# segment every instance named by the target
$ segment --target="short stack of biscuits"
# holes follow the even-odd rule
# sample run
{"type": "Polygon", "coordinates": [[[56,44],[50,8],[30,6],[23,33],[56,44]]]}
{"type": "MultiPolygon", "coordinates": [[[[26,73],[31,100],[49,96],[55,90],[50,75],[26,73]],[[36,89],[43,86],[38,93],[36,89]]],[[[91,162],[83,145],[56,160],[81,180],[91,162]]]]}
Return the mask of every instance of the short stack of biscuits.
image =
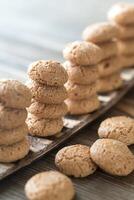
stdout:
{"type": "Polygon", "coordinates": [[[100,104],[97,95],[97,85],[96,83],[98,79],[98,75],[97,64],[101,59],[102,54],[101,50],[97,45],[90,43],[82,41],[76,41],[72,43],[67,45],[65,49],[63,51],[63,55],[66,60],[67,60],[64,64],[64,66],[67,71],[69,79],[65,86],[68,92],[68,99],[65,101],[68,107],[68,110],[70,114],[75,115],[90,113],[96,110],[100,107],[100,104]]]}
{"type": "Polygon", "coordinates": [[[29,89],[24,85],[18,81],[16,80],[1,80],[0,83],[0,162],[13,162],[18,160],[24,157],[28,154],[30,146],[29,143],[27,136],[28,132],[28,128],[25,122],[27,116],[27,112],[26,107],[29,107],[31,102],[31,93],[29,89]]]}
{"type": "Polygon", "coordinates": [[[118,43],[119,54],[121,59],[121,63],[123,68],[127,67],[131,67],[134,66],[134,4],[126,3],[117,3],[109,10],[108,15],[109,20],[115,23],[117,26],[119,30],[119,34],[117,35],[118,43]]]}
{"type": "Polygon", "coordinates": [[[59,62],[48,60],[41,60],[33,63],[29,66],[28,73],[30,79],[31,79],[27,84],[27,85],[31,91],[32,95],[32,103],[30,107],[28,109],[29,114],[28,115],[27,122],[29,130],[29,133],[34,136],[45,137],[54,135],[58,133],[62,130],[63,126],[63,122],[62,118],[67,112],[67,107],[64,101],[67,97],[67,92],[64,86],[68,78],[66,70],[63,67],[59,62]]]}
{"type": "Polygon", "coordinates": [[[120,75],[121,67],[120,60],[118,56],[118,50],[117,43],[115,39],[116,38],[118,34],[118,30],[117,26],[108,22],[100,22],[102,23],[97,23],[89,26],[84,30],[83,35],[83,39],[88,42],[92,42],[98,45],[102,50],[103,54],[101,62],[98,65],[99,76],[98,85],[98,92],[101,93],[109,92],[116,89],[120,88],[122,85],[122,80],[120,75]]]}

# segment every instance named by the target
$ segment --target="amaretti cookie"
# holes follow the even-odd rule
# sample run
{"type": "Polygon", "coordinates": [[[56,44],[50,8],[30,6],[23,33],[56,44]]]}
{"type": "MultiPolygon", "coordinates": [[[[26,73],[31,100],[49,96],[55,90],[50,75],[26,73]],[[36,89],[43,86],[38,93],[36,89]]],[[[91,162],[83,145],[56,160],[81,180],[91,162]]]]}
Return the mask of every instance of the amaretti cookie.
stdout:
{"type": "Polygon", "coordinates": [[[73,186],[72,182],[68,177],[64,175],[59,172],[53,171],[45,171],[47,172],[42,172],[33,176],[26,184],[25,187],[25,191],[26,195],[29,200],[64,200],[72,200],[75,194],[74,186],[73,186]]]}
{"type": "Polygon", "coordinates": [[[28,139],[25,137],[24,139],[18,142],[11,145],[1,145],[0,148],[0,162],[5,163],[7,163],[14,162],[23,158],[28,154],[30,146],[28,139]]]}
{"type": "Polygon", "coordinates": [[[25,85],[20,82],[16,80],[0,80],[0,102],[6,107],[14,108],[23,109],[29,106],[31,102],[31,94],[29,90],[25,85]]]}
{"type": "Polygon", "coordinates": [[[70,176],[79,177],[85,177],[89,175],[94,173],[95,172],[97,167],[95,163],[92,160],[90,154],[90,149],[89,147],[84,145],[76,144],[77,145],[73,145],[62,148],[56,155],[55,159],[55,163],[59,170],[63,173],[70,176]]]}
{"type": "Polygon", "coordinates": [[[132,67],[134,66],[134,55],[122,55],[120,56],[121,64],[121,65],[123,68],[132,67]]]}
{"type": "Polygon", "coordinates": [[[113,5],[110,10],[109,9],[108,16],[109,20],[117,23],[118,24],[126,25],[130,24],[134,24],[134,4],[130,3],[118,3],[114,5],[113,5]]]}
{"type": "Polygon", "coordinates": [[[90,98],[81,100],[76,100],[68,99],[65,101],[68,107],[68,110],[70,114],[75,115],[79,115],[83,114],[90,113],[98,109],[99,107],[100,109],[100,103],[98,99],[97,95],[93,95],[95,96],[91,96],[90,98]]]}
{"type": "Polygon", "coordinates": [[[124,55],[134,55],[134,37],[133,39],[123,40],[118,40],[118,44],[119,54],[124,55]]]}
{"type": "Polygon", "coordinates": [[[110,41],[118,35],[119,31],[117,26],[108,22],[103,22],[99,23],[93,24],[89,26],[83,31],[83,35],[82,36],[85,41],[96,43],[99,44],[97,43],[102,43],[108,41],[110,41]]]}
{"type": "Polygon", "coordinates": [[[65,68],[68,74],[69,80],[73,82],[73,83],[85,85],[88,85],[94,82],[98,79],[98,69],[96,64],[96,66],[92,65],[94,66],[87,66],[77,65],[72,63],[68,61],[65,61],[63,64],[63,65],[65,68]]]}
{"type": "Polygon", "coordinates": [[[128,145],[134,144],[134,119],[130,118],[131,117],[122,116],[118,116],[116,117],[112,117],[105,120],[101,123],[99,129],[98,128],[98,133],[100,138],[106,138],[115,139],[120,141],[128,145]]]}
{"type": "Polygon", "coordinates": [[[123,39],[124,40],[132,38],[134,38],[134,24],[130,25],[123,25],[125,26],[121,25],[118,24],[119,34],[117,36],[118,39],[123,39]]]}
{"type": "Polygon", "coordinates": [[[98,91],[100,93],[104,93],[119,89],[120,88],[122,87],[123,83],[123,81],[120,75],[120,73],[115,73],[115,74],[105,77],[101,78],[97,81],[98,91]]]}
{"type": "Polygon", "coordinates": [[[49,119],[47,118],[53,119],[62,117],[67,114],[67,106],[64,102],[60,104],[46,104],[40,103],[36,101],[33,101],[31,105],[28,109],[28,112],[35,115],[40,118],[45,118],[49,119]]]}
{"type": "Polygon", "coordinates": [[[38,136],[43,137],[50,136],[54,135],[58,133],[62,130],[63,126],[63,122],[62,118],[51,119],[39,118],[39,117],[29,113],[28,116],[27,120],[27,124],[29,129],[30,134],[34,136],[38,136]]]}
{"type": "Polygon", "coordinates": [[[33,80],[41,83],[46,85],[55,86],[63,86],[65,82],[66,82],[68,78],[67,74],[65,70],[59,62],[50,60],[41,60],[31,63],[28,69],[28,73],[29,77],[33,80]]]}
{"type": "Polygon", "coordinates": [[[98,63],[101,59],[102,53],[100,49],[97,45],[83,41],[75,41],[75,42],[68,44],[63,51],[63,55],[65,59],[70,61],[78,65],[94,65],[98,63]]]}
{"type": "Polygon", "coordinates": [[[91,146],[90,151],[92,160],[103,170],[108,173],[114,175],[122,176],[126,176],[131,173],[134,169],[134,156],[132,153],[125,144],[117,140],[109,139],[99,139],[91,146]]]}

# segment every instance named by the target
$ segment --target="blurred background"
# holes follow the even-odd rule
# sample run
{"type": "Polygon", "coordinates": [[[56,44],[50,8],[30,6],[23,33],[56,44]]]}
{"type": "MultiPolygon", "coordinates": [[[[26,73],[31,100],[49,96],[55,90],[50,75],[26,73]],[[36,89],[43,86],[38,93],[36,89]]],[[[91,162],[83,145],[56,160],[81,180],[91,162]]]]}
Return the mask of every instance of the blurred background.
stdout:
{"type": "MultiPolygon", "coordinates": [[[[24,80],[28,64],[33,61],[40,59],[52,59],[56,60],[63,61],[62,54],[62,50],[66,44],[66,43],[81,39],[81,34],[84,28],[91,23],[103,21],[107,20],[107,12],[113,4],[119,2],[116,0],[26,0],[28,1],[20,0],[0,0],[0,77],[10,78],[10,77],[24,80]]],[[[125,2],[134,2],[134,0],[125,0],[125,2]]]]}

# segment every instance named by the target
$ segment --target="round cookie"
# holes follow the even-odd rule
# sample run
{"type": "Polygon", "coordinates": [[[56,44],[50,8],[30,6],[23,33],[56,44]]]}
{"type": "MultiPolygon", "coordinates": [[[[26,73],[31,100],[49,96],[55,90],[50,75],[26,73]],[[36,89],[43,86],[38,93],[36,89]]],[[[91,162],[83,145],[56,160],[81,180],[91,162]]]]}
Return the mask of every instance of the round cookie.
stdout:
{"type": "Polygon", "coordinates": [[[125,144],[117,140],[109,139],[99,139],[91,146],[90,151],[92,160],[103,170],[108,173],[112,175],[125,176],[126,176],[131,173],[134,169],[134,156],[132,153],[125,144]]]}
{"type": "Polygon", "coordinates": [[[95,95],[87,99],[79,100],[74,100],[68,99],[64,102],[67,104],[69,113],[73,115],[79,115],[83,114],[90,113],[100,108],[100,103],[98,99],[97,95],[95,95]]]}
{"type": "Polygon", "coordinates": [[[118,40],[118,46],[119,54],[124,55],[134,55],[134,39],[130,39],[128,40],[118,40]]]}
{"type": "Polygon", "coordinates": [[[67,74],[65,70],[62,65],[58,62],[57,61],[45,60],[41,60],[34,62],[29,66],[28,73],[29,77],[33,80],[41,83],[44,84],[52,86],[60,86],[64,85],[68,78],[67,74]]]}
{"type": "Polygon", "coordinates": [[[65,63],[63,64],[67,71],[70,82],[71,80],[74,83],[79,84],[88,85],[92,83],[98,79],[98,73],[97,66],[84,66],[76,65],[68,61],[65,61],[67,62],[63,62],[65,63]]]}
{"type": "Polygon", "coordinates": [[[108,13],[108,17],[109,19],[110,20],[123,25],[134,24],[134,4],[130,3],[118,3],[113,6],[111,8],[108,13]]]}
{"type": "Polygon", "coordinates": [[[0,162],[5,163],[7,163],[14,162],[23,158],[28,154],[30,147],[29,142],[27,138],[25,138],[19,142],[16,143],[11,145],[7,146],[4,145],[0,146],[0,162]]]}
{"type": "Polygon", "coordinates": [[[76,100],[80,100],[85,99],[91,97],[91,96],[96,94],[97,90],[97,86],[96,83],[93,83],[89,85],[82,85],[74,84],[73,82],[69,81],[65,84],[65,86],[67,90],[69,99],[76,100]]]}
{"type": "Polygon", "coordinates": [[[66,115],[67,111],[67,107],[65,103],[64,102],[60,104],[44,104],[34,101],[33,101],[31,105],[28,109],[28,112],[35,115],[40,118],[48,118],[53,119],[62,117],[66,115]]]}
{"type": "Polygon", "coordinates": [[[67,97],[67,92],[64,86],[58,86],[60,87],[54,86],[50,86],[44,85],[40,83],[38,83],[34,81],[30,81],[26,83],[28,84],[27,85],[31,91],[32,95],[35,100],[41,102],[39,103],[54,104],[59,104],[63,102],[67,97]]]}
{"type": "Polygon", "coordinates": [[[23,125],[25,121],[27,116],[27,112],[26,109],[20,109],[8,108],[4,107],[1,103],[0,105],[0,129],[12,129],[22,125],[22,123],[23,125]]]}
{"type": "Polygon", "coordinates": [[[28,133],[28,128],[26,124],[25,124],[23,125],[22,125],[16,128],[8,130],[2,129],[0,129],[0,145],[11,145],[20,141],[23,140],[28,133]]]}
{"type": "Polygon", "coordinates": [[[117,74],[114,74],[104,78],[104,77],[98,80],[97,82],[98,88],[98,92],[101,93],[111,92],[111,91],[121,88],[123,84],[123,81],[120,75],[120,73],[115,73],[117,74]]]}
{"type": "Polygon", "coordinates": [[[99,77],[106,77],[113,74],[117,72],[121,69],[121,59],[119,57],[115,56],[110,58],[109,58],[102,61],[97,65],[98,67],[99,77]]]}
{"type": "Polygon", "coordinates": [[[107,22],[101,22],[99,23],[93,24],[87,27],[83,32],[83,36],[82,36],[85,41],[92,42],[98,44],[96,43],[101,43],[109,41],[113,39],[114,38],[116,38],[119,32],[118,27],[114,24],[107,22]]]}
{"type": "Polygon", "coordinates": [[[89,175],[94,173],[96,171],[97,167],[91,159],[90,153],[90,149],[89,147],[84,145],[76,144],[77,145],[73,145],[62,148],[56,155],[55,159],[55,163],[59,170],[63,173],[70,176],[79,177],[85,177],[89,175]]]}
{"type": "Polygon", "coordinates": [[[25,187],[25,191],[26,195],[29,200],[64,200],[72,200],[75,194],[74,186],[73,185],[71,180],[66,176],[58,172],[54,171],[45,171],[47,172],[42,172],[33,176],[26,184],[25,187]]]}
{"type": "Polygon", "coordinates": [[[101,59],[102,55],[101,49],[96,45],[95,44],[83,41],[75,41],[75,42],[68,44],[64,50],[63,51],[63,55],[65,59],[70,61],[78,65],[94,65],[98,63],[101,59]]]}
{"type": "Polygon", "coordinates": [[[122,116],[118,116],[116,117],[112,117],[105,120],[101,123],[99,129],[98,128],[98,133],[100,138],[106,138],[118,140],[128,145],[134,144],[134,119],[130,118],[131,117],[122,116]]]}
{"type": "Polygon", "coordinates": [[[99,46],[102,50],[103,54],[102,55],[102,60],[104,60],[111,57],[119,55],[118,54],[118,46],[116,41],[109,41],[111,42],[107,42],[100,44],[99,45],[99,46]]]}
{"type": "Polygon", "coordinates": [[[29,89],[23,84],[20,82],[16,80],[0,80],[0,102],[3,103],[4,106],[7,107],[22,109],[29,106],[31,102],[31,93],[29,89]]]}
{"type": "Polygon", "coordinates": [[[118,25],[119,30],[119,34],[118,34],[117,38],[125,40],[127,39],[134,38],[134,25],[128,25],[126,26],[118,25]]]}
{"type": "Polygon", "coordinates": [[[134,55],[124,55],[120,56],[121,64],[122,69],[123,68],[130,67],[134,67],[134,55]]]}
{"type": "Polygon", "coordinates": [[[29,128],[29,134],[35,136],[43,137],[55,135],[61,131],[63,127],[63,120],[61,118],[55,119],[51,119],[39,118],[34,115],[29,113],[27,120],[28,130],[29,128]]]}

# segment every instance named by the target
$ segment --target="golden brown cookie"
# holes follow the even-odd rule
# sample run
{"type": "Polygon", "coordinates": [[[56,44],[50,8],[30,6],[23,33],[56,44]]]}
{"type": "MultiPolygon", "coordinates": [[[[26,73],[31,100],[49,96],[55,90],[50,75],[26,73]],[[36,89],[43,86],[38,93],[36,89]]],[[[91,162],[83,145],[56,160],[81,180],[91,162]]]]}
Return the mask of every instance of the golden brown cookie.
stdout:
{"type": "Polygon", "coordinates": [[[116,41],[109,41],[111,42],[107,42],[99,44],[100,48],[101,48],[103,53],[102,56],[102,60],[115,56],[119,55],[118,54],[118,46],[116,41]]]}
{"type": "Polygon", "coordinates": [[[118,140],[128,145],[134,144],[134,119],[130,118],[131,117],[121,116],[118,116],[114,117],[108,118],[101,123],[99,129],[98,128],[98,133],[100,138],[106,138],[118,140]]]}
{"type": "Polygon", "coordinates": [[[97,84],[95,83],[89,84],[91,85],[86,85],[74,84],[73,82],[69,81],[65,84],[65,88],[66,87],[68,93],[68,97],[73,100],[80,100],[85,99],[91,97],[91,96],[96,94],[97,90],[97,84]]]}
{"type": "Polygon", "coordinates": [[[120,55],[121,64],[122,68],[130,67],[134,67],[134,55],[122,55],[121,57],[120,55]]]}
{"type": "Polygon", "coordinates": [[[117,72],[121,69],[121,61],[119,57],[115,56],[110,58],[109,58],[102,61],[98,64],[98,67],[99,77],[106,77],[113,74],[117,72]]]}
{"type": "Polygon", "coordinates": [[[63,120],[61,118],[55,119],[51,119],[39,118],[34,115],[29,113],[28,115],[27,122],[28,127],[29,131],[29,134],[35,136],[43,137],[55,135],[61,131],[63,127],[63,120]]]}
{"type": "Polygon", "coordinates": [[[108,92],[121,88],[123,84],[123,81],[120,75],[120,73],[115,73],[115,74],[105,77],[101,78],[97,81],[98,91],[100,93],[104,93],[108,92]]]}
{"type": "Polygon", "coordinates": [[[90,149],[89,147],[84,145],[76,144],[77,145],[73,145],[62,148],[56,155],[55,159],[55,163],[59,170],[63,173],[70,176],[79,177],[85,177],[89,175],[94,173],[96,171],[97,167],[92,160],[90,154],[90,149]]]}
{"type": "Polygon", "coordinates": [[[36,101],[33,101],[30,107],[28,108],[28,112],[35,115],[40,118],[48,118],[53,119],[63,117],[67,112],[67,107],[65,103],[57,104],[43,104],[36,101]]]}
{"type": "Polygon", "coordinates": [[[110,20],[123,25],[134,24],[134,4],[130,3],[118,3],[114,5],[113,5],[110,10],[109,9],[108,16],[109,20],[110,20]]]}
{"type": "Polygon", "coordinates": [[[96,66],[92,65],[94,66],[84,66],[76,65],[68,61],[65,61],[67,62],[63,62],[65,63],[63,64],[67,71],[70,82],[71,80],[74,83],[79,84],[88,85],[94,82],[98,79],[98,75],[97,64],[96,66]]]}
{"type": "Polygon", "coordinates": [[[0,129],[12,129],[22,125],[23,123],[24,125],[27,116],[27,112],[26,109],[20,109],[8,108],[4,107],[1,103],[0,106],[0,129]]]}
{"type": "Polygon", "coordinates": [[[28,133],[28,128],[26,124],[24,122],[24,125],[22,125],[16,128],[8,130],[4,129],[0,129],[0,145],[11,145],[20,141],[23,140],[28,133]]]}
{"type": "Polygon", "coordinates": [[[45,60],[41,60],[34,62],[29,66],[28,73],[29,77],[33,80],[41,83],[44,84],[52,86],[60,86],[64,85],[68,78],[67,74],[65,70],[62,65],[58,62],[57,61],[45,60]]]}
{"type": "Polygon", "coordinates": [[[29,89],[23,84],[20,82],[16,80],[0,80],[0,102],[4,104],[4,106],[14,108],[22,109],[29,106],[31,102],[31,93],[29,89]]]}
{"type": "Polygon", "coordinates": [[[114,38],[116,38],[119,32],[118,27],[114,24],[107,22],[99,22],[101,23],[96,23],[89,26],[83,31],[83,36],[82,36],[85,41],[92,42],[98,44],[96,43],[101,43],[109,41],[113,39],[114,38]]]}
{"type": "Polygon", "coordinates": [[[121,26],[123,25],[118,25],[119,33],[117,37],[117,38],[125,40],[127,39],[134,38],[134,25],[127,25],[123,26],[125,25],[121,26]]]}
{"type": "Polygon", "coordinates": [[[77,65],[94,65],[98,63],[101,59],[102,55],[101,49],[96,45],[95,44],[83,41],[75,41],[75,42],[68,44],[64,50],[63,51],[63,55],[66,60],[68,60],[77,65]]]}
{"type": "Polygon", "coordinates": [[[118,40],[118,44],[119,54],[124,55],[134,55],[134,39],[130,39],[128,40],[118,40]]]}
{"type": "Polygon", "coordinates": [[[134,169],[134,156],[132,153],[125,144],[117,140],[109,139],[98,139],[91,147],[90,149],[91,157],[96,164],[103,170],[108,173],[114,175],[122,176],[126,176],[131,173],[134,169]]]}
{"type": "Polygon", "coordinates": [[[11,145],[6,146],[4,145],[0,146],[0,162],[5,163],[7,163],[14,162],[23,158],[28,154],[30,148],[30,144],[29,143],[28,138],[25,138],[19,142],[16,143],[11,145]]]}
{"type": "Polygon", "coordinates": [[[81,100],[74,100],[68,99],[64,102],[67,104],[69,113],[73,115],[78,115],[83,114],[90,113],[100,108],[100,103],[98,99],[97,95],[95,95],[87,99],[81,100]]]}
{"type": "Polygon", "coordinates": [[[42,172],[33,176],[26,184],[25,187],[25,191],[26,195],[29,200],[72,200],[75,194],[74,186],[73,186],[72,182],[68,177],[64,175],[59,172],[55,171],[45,171],[47,172],[42,172]]]}
{"type": "Polygon", "coordinates": [[[35,82],[36,81],[30,81],[26,83],[28,84],[27,85],[31,91],[33,98],[37,101],[42,102],[40,103],[53,104],[59,104],[63,102],[67,97],[67,92],[64,86],[50,86],[35,82]]]}

